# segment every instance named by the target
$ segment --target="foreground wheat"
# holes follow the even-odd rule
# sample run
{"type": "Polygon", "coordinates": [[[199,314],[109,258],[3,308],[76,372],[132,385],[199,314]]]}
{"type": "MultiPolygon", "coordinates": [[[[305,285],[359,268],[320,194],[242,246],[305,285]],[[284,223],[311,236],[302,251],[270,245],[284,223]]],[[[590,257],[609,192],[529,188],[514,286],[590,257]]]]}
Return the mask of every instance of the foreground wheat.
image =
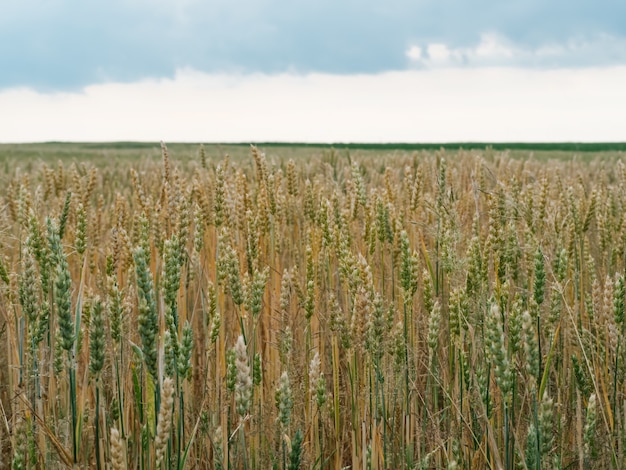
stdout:
{"type": "Polygon", "coordinates": [[[486,153],[354,155],[325,151],[308,159],[268,156],[253,146],[250,159],[213,158],[207,153],[178,159],[163,144],[159,162],[146,159],[97,168],[88,164],[32,163],[32,172],[13,167],[2,191],[0,262],[0,354],[7,393],[1,391],[0,434],[11,431],[2,444],[0,462],[16,468],[259,468],[555,468],[624,468],[626,444],[626,350],[624,343],[626,248],[626,167],[620,160],[601,158],[591,161],[539,161],[486,153]]]}

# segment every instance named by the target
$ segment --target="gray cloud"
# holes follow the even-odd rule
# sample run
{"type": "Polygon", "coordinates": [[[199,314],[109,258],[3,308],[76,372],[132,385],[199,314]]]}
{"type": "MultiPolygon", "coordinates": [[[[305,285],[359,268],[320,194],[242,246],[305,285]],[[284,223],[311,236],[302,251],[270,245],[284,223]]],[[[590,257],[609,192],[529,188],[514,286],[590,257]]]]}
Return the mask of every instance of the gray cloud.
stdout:
{"type": "MultiPolygon", "coordinates": [[[[224,0],[112,0],[108,2],[82,2],[66,0],[23,0],[4,6],[0,23],[0,87],[30,86],[39,89],[76,89],[91,83],[136,80],[145,77],[173,76],[178,68],[189,67],[208,72],[224,71],[273,73],[287,71],[298,73],[317,72],[344,74],[399,70],[416,64],[405,55],[412,46],[427,51],[429,44],[444,44],[451,50],[461,51],[477,47],[486,32],[504,37],[512,49],[523,54],[506,60],[507,64],[544,67],[626,64],[623,45],[626,34],[626,3],[603,0],[592,2],[558,0],[554,1],[440,0],[337,1],[265,0],[230,1],[224,0]],[[533,54],[545,47],[561,48],[561,53],[539,60],[533,54]]],[[[481,65],[466,58],[462,63],[481,65]]]]}

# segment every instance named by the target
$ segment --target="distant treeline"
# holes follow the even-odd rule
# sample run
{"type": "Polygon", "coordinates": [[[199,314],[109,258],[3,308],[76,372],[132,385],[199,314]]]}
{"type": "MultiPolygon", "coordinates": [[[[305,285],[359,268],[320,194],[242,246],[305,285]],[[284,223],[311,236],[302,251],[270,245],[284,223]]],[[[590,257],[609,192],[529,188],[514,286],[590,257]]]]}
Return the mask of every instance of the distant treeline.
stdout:
{"type": "MultiPolygon", "coordinates": [[[[287,142],[243,142],[226,144],[216,143],[207,143],[208,145],[237,146],[246,146],[251,143],[263,147],[287,147],[353,149],[374,150],[434,150],[442,148],[447,150],[470,149],[477,149],[482,150],[488,148],[496,150],[522,150],[584,152],[626,151],[626,142],[600,142],[588,143],[566,142],[548,143],[518,142],[493,143],[485,142],[428,143],[309,143],[287,142]]],[[[43,145],[68,145],[91,149],[105,148],[110,149],[136,149],[158,147],[159,142],[128,142],[92,143],[74,143],[50,142],[43,145]]],[[[200,145],[191,143],[177,144],[168,141],[168,145],[180,146],[200,145]]]]}
{"type": "Polygon", "coordinates": [[[328,147],[352,149],[379,150],[434,150],[442,148],[447,150],[470,149],[478,149],[483,150],[487,148],[491,148],[495,150],[528,150],[551,151],[570,151],[591,152],[614,151],[626,151],[626,142],[604,143],[600,142],[596,143],[577,143],[573,142],[551,143],[518,143],[514,142],[508,143],[470,142],[446,143],[343,143],[321,144],[285,143],[265,142],[256,145],[268,147],[328,147]]]}

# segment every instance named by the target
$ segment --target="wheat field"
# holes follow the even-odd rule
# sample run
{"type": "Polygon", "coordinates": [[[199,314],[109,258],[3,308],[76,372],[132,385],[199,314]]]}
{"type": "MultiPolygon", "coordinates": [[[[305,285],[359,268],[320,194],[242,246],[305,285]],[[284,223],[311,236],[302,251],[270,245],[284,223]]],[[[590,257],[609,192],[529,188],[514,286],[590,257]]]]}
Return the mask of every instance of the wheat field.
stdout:
{"type": "Polygon", "coordinates": [[[179,155],[162,144],[158,158],[115,156],[115,149],[97,159],[6,158],[2,172],[0,232],[0,468],[13,469],[345,469],[589,469],[626,467],[625,298],[626,242],[626,166],[618,154],[532,156],[496,151],[346,152],[326,149],[266,153],[253,145],[233,156],[200,147],[179,155]]]}

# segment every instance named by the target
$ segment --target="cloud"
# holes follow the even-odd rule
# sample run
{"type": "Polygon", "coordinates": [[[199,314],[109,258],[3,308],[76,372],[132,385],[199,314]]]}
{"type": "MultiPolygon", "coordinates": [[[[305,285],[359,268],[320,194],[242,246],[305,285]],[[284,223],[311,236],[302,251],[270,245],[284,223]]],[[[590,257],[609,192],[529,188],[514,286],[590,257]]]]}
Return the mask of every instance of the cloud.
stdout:
{"type": "MultiPolygon", "coordinates": [[[[60,140],[75,141],[113,141],[117,140],[219,142],[295,141],[310,142],[348,142],[545,141],[624,141],[623,111],[626,107],[626,67],[552,70],[486,67],[444,67],[431,69],[354,75],[320,74],[209,74],[190,69],[180,69],[172,79],[144,80],[131,83],[111,83],[88,86],[80,92],[44,93],[27,88],[16,88],[0,92],[0,142],[18,142],[60,140]]],[[[444,47],[435,52],[444,55],[444,47]]]]}
{"type": "Polygon", "coordinates": [[[414,45],[410,46],[406,53],[406,56],[412,61],[418,62],[422,60],[422,48],[418,46],[414,45]]]}
{"type": "MultiPolygon", "coordinates": [[[[132,82],[149,77],[173,77],[178,69],[189,67],[209,73],[258,72],[273,74],[292,71],[304,74],[315,72],[336,74],[373,73],[406,69],[408,60],[404,53],[413,46],[421,48],[422,57],[426,58],[429,45],[445,45],[454,64],[462,63],[475,45],[481,43],[481,33],[493,32],[509,40],[514,53],[529,51],[536,53],[542,48],[576,49],[576,53],[556,54],[540,59],[532,55],[518,63],[511,59],[514,65],[538,64],[559,67],[626,64],[626,21],[626,3],[612,0],[514,0],[503,2],[499,0],[386,0],[305,1],[277,0],[112,0],[105,2],[78,2],[74,0],[22,0],[18,2],[3,2],[0,28],[0,89],[23,85],[42,90],[76,90],[91,84],[113,81],[132,82]]],[[[466,59],[489,64],[495,60],[471,56],[466,59]]]]}
{"type": "Polygon", "coordinates": [[[410,64],[417,67],[500,66],[535,67],[556,67],[574,66],[582,64],[589,66],[603,65],[612,60],[626,63],[626,38],[618,38],[605,35],[599,35],[591,39],[572,38],[561,44],[555,43],[547,43],[534,47],[516,43],[504,36],[493,32],[482,34],[479,41],[476,45],[468,47],[449,47],[446,43],[433,42],[425,45],[425,54],[421,54],[422,46],[413,44],[407,48],[405,54],[410,64]]]}

